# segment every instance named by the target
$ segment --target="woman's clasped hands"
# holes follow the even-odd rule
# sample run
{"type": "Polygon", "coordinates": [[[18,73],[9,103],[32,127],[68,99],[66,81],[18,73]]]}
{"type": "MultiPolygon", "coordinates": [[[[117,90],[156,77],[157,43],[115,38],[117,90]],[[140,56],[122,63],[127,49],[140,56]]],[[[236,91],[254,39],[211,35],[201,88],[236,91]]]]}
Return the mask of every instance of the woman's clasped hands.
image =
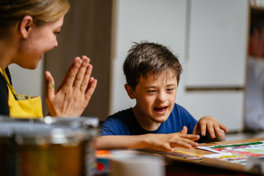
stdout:
{"type": "Polygon", "coordinates": [[[55,91],[55,82],[50,72],[48,71],[45,72],[46,88],[45,95],[50,115],[53,116],[68,117],[66,116],[76,117],[81,115],[85,109],[89,102],[91,97],[93,94],[97,84],[97,80],[91,76],[93,67],[90,63],[90,59],[86,56],[76,57],[67,72],[61,85],[55,91]]]}

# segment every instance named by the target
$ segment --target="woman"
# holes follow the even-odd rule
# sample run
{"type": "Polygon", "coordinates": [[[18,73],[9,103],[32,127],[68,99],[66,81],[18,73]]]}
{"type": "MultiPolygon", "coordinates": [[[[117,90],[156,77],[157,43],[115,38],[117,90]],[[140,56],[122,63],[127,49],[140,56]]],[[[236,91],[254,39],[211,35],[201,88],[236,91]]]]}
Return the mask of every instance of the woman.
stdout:
{"type": "MultiPolygon", "coordinates": [[[[44,53],[52,49],[58,45],[56,36],[61,30],[65,14],[68,12],[70,6],[68,0],[0,0],[0,88],[0,115],[6,115],[12,117],[40,118],[43,117],[40,97],[35,97],[18,95],[12,87],[11,78],[8,70],[8,66],[13,63],[27,69],[35,69],[42,58],[44,53]]],[[[57,90],[54,90],[55,83],[50,72],[46,71],[45,76],[46,89],[45,94],[50,116],[80,116],[88,104],[97,84],[97,80],[91,77],[92,67],[90,63],[90,59],[85,56],[81,57],[76,57],[70,67],[62,83],[57,90]]]]}

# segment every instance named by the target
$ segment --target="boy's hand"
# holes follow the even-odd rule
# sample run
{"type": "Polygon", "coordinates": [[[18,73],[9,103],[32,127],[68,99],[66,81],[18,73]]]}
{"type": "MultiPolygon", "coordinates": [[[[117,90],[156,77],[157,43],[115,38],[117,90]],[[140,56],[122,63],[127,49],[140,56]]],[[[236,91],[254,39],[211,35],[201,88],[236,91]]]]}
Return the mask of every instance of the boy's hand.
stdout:
{"type": "Polygon", "coordinates": [[[209,132],[210,137],[213,139],[217,138],[215,137],[220,137],[220,138],[225,136],[225,133],[223,132],[228,132],[228,130],[224,125],[220,123],[214,118],[210,116],[204,116],[198,121],[194,128],[193,133],[193,134],[197,134],[201,133],[202,136],[206,136],[206,132],[209,132]]]}
{"type": "Polygon", "coordinates": [[[160,151],[172,152],[174,147],[183,147],[189,149],[193,147],[198,147],[198,143],[194,142],[194,141],[198,140],[200,136],[198,135],[187,134],[187,127],[184,126],[182,130],[183,131],[177,132],[179,133],[163,134],[147,134],[146,141],[147,145],[146,148],[147,148],[160,151]]]}

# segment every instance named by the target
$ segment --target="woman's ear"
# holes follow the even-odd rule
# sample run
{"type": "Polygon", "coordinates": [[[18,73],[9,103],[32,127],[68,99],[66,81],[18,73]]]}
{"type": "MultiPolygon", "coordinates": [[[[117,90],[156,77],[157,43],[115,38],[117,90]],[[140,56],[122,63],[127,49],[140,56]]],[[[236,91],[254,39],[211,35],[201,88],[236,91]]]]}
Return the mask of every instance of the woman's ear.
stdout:
{"type": "Polygon", "coordinates": [[[32,29],[34,23],[33,22],[33,18],[30,16],[24,16],[20,22],[18,28],[19,32],[23,39],[26,39],[29,35],[32,29]]]}
{"type": "Polygon", "coordinates": [[[127,92],[128,96],[132,99],[134,99],[135,98],[134,93],[134,91],[132,87],[127,84],[124,85],[124,86],[127,92]]]}

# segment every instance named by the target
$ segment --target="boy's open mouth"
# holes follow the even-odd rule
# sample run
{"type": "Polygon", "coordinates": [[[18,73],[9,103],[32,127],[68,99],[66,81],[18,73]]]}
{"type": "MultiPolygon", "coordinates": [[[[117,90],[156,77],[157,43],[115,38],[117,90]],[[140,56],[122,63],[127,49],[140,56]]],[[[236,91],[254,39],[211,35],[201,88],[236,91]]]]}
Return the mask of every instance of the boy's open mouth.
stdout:
{"type": "Polygon", "coordinates": [[[164,107],[154,107],[154,111],[162,112],[163,111],[167,110],[168,106],[164,107]]]}

